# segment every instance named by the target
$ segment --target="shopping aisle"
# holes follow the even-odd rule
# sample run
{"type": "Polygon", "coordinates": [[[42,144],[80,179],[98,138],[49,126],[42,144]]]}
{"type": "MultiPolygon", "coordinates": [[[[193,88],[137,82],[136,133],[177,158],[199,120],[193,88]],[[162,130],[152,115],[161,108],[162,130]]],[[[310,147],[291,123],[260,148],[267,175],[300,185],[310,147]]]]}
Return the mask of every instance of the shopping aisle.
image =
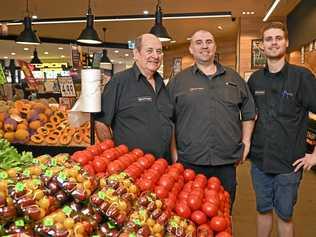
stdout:
{"type": "MultiPolygon", "coordinates": [[[[233,218],[234,237],[255,237],[256,229],[256,223],[255,200],[254,193],[251,182],[251,178],[249,173],[250,165],[248,162],[238,168],[238,185],[233,218]]],[[[316,174],[313,170],[309,172],[305,172],[301,184],[298,202],[295,209],[296,237],[316,237],[316,174]]],[[[275,229],[272,236],[277,237],[275,229]]]]}

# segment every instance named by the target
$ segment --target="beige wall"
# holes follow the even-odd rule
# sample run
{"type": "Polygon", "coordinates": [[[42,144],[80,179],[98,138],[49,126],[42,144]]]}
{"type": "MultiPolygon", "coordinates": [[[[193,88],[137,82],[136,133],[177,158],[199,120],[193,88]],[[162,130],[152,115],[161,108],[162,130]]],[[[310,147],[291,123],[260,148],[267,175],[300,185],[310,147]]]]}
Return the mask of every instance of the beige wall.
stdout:
{"type": "Polygon", "coordinates": [[[304,63],[305,64],[301,64],[301,55],[300,51],[294,51],[290,53],[289,57],[289,61],[290,63],[305,67],[306,67],[313,71],[313,72],[316,76],[316,50],[314,49],[313,51],[309,52],[305,52],[304,63]]]}

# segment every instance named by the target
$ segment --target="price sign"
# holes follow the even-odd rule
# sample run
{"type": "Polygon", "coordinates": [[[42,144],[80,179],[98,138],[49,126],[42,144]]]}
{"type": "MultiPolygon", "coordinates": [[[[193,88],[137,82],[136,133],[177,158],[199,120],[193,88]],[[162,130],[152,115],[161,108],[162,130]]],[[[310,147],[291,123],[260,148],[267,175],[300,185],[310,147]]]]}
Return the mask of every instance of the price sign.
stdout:
{"type": "Polygon", "coordinates": [[[71,77],[58,77],[58,81],[61,93],[63,97],[76,97],[76,94],[74,85],[73,81],[71,77]]]}

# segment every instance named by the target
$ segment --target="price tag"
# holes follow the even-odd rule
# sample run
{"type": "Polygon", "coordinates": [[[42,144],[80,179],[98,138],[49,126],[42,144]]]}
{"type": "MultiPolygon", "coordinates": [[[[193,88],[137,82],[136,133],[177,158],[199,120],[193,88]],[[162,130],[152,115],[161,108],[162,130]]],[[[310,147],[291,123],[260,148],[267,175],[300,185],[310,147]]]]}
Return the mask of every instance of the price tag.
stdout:
{"type": "Polygon", "coordinates": [[[69,216],[72,212],[73,211],[72,208],[71,208],[68,206],[64,206],[63,211],[65,214],[69,216]]]}
{"type": "Polygon", "coordinates": [[[58,81],[60,89],[63,98],[64,97],[76,97],[76,94],[74,86],[73,79],[70,77],[58,77],[58,81]]]}
{"type": "Polygon", "coordinates": [[[24,191],[25,186],[24,185],[23,183],[19,182],[15,185],[16,192],[17,191],[21,192],[24,191]]]}
{"type": "Polygon", "coordinates": [[[15,225],[18,227],[24,227],[24,220],[22,219],[17,220],[15,221],[15,225]]]}
{"type": "Polygon", "coordinates": [[[48,218],[44,219],[44,226],[53,226],[54,222],[52,218],[48,218]]]}
{"type": "Polygon", "coordinates": [[[103,200],[105,200],[106,196],[105,192],[99,191],[98,193],[98,197],[103,200]]]}
{"type": "Polygon", "coordinates": [[[46,170],[45,172],[45,176],[50,177],[52,177],[53,173],[51,170],[46,170]]]}

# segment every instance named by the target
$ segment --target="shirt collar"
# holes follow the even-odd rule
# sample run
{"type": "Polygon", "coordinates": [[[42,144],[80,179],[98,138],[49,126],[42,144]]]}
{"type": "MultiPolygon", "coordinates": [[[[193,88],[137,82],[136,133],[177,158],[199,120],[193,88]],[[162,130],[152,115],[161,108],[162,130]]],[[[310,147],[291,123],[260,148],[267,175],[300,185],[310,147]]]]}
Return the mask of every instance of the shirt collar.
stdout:
{"type": "MultiPolygon", "coordinates": [[[[214,61],[215,66],[216,64],[217,71],[216,69],[216,73],[215,75],[211,75],[214,77],[218,75],[224,74],[225,73],[225,69],[221,64],[216,61],[214,61]]],[[[205,75],[198,67],[195,63],[193,66],[193,71],[196,75],[196,73],[200,73],[200,74],[205,76],[209,76],[210,75],[205,75]]]]}
{"type": "Polygon", "coordinates": [[[286,60],[285,63],[281,70],[280,71],[276,73],[272,73],[270,72],[267,64],[265,65],[264,70],[264,75],[275,74],[277,76],[287,77],[288,67],[288,63],[286,60]]]}
{"type": "MultiPolygon", "coordinates": [[[[138,81],[141,77],[144,77],[145,79],[145,77],[141,72],[139,68],[136,63],[134,63],[132,69],[133,67],[134,75],[135,73],[135,77],[138,81]]],[[[163,78],[161,76],[158,72],[155,72],[154,77],[156,81],[160,80],[163,81],[163,78]]]]}

